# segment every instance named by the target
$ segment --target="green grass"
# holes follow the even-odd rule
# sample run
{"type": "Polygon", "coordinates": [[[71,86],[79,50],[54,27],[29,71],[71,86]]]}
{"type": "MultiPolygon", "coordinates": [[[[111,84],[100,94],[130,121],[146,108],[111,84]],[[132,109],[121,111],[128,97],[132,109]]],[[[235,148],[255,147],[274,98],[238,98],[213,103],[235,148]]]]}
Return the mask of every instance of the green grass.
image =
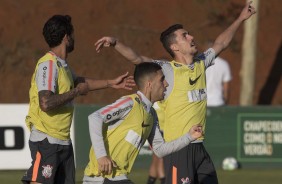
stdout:
{"type": "MultiPolygon", "coordinates": [[[[219,170],[217,171],[220,184],[270,184],[268,183],[275,184],[281,184],[282,180],[282,169],[269,169],[265,170],[259,169],[258,170],[254,169],[243,169],[241,170],[231,171],[227,171],[219,170]]],[[[25,171],[0,171],[0,183],[3,184],[16,184],[20,183],[20,180],[25,171]]],[[[146,169],[141,169],[135,168],[131,174],[130,175],[130,179],[137,184],[145,184],[147,178],[148,170],[146,169]]],[[[82,183],[83,171],[84,170],[77,170],[76,177],[76,182],[77,184],[82,183]]]]}

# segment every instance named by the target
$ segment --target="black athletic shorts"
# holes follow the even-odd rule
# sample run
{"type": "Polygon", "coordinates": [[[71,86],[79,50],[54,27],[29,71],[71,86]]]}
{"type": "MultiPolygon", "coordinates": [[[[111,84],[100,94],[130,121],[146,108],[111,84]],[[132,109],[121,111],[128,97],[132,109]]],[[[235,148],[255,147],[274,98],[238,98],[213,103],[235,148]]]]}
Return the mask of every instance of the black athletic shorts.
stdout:
{"type": "Polygon", "coordinates": [[[37,142],[33,142],[29,141],[29,145],[31,153],[32,161],[32,165],[27,171],[23,177],[21,182],[26,183],[35,182],[47,184],[75,184],[75,171],[74,158],[73,149],[72,145],[66,145],[50,144],[47,138],[42,141],[37,142]]]}
{"type": "Polygon", "coordinates": [[[130,180],[128,179],[126,180],[112,181],[106,178],[105,179],[103,183],[104,184],[135,184],[130,180]]]}
{"type": "Polygon", "coordinates": [[[218,184],[217,174],[211,159],[209,155],[205,149],[203,143],[192,143],[179,151],[171,154],[165,157],[164,156],[164,160],[166,179],[166,184],[218,184]]]}

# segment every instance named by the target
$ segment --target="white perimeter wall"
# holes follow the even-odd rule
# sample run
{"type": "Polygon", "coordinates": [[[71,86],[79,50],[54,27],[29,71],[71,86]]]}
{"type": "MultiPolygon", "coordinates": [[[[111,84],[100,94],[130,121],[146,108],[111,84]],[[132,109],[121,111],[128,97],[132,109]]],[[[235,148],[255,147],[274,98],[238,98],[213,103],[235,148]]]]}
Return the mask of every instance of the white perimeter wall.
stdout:
{"type": "MultiPolygon", "coordinates": [[[[28,169],[31,163],[31,159],[29,147],[28,142],[30,133],[25,124],[25,118],[28,112],[28,104],[0,104],[0,170],[23,169],[28,169]],[[23,145],[15,142],[16,140],[20,140],[24,138],[23,145]],[[19,130],[24,134],[15,133],[15,129],[19,130]]],[[[73,141],[74,139],[74,126],[72,126],[71,135],[73,141]]]]}

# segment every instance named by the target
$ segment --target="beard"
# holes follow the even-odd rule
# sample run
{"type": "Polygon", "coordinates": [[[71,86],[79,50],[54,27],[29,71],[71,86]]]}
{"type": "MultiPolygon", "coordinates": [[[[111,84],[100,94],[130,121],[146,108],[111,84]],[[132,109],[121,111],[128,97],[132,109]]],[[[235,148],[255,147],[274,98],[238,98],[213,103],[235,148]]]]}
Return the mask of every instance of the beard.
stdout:
{"type": "Polygon", "coordinates": [[[66,48],[67,53],[69,53],[73,51],[74,49],[74,39],[71,37],[69,37],[68,40],[69,43],[66,48]]]}

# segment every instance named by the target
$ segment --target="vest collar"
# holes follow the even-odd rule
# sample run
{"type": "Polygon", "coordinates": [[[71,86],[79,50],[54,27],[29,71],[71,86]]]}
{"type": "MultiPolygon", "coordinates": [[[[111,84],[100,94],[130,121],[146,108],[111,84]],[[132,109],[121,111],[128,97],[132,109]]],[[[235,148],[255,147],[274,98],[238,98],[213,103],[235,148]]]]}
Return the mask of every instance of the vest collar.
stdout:
{"type": "Polygon", "coordinates": [[[54,53],[51,51],[47,52],[53,56],[55,56],[57,61],[61,63],[60,64],[64,67],[68,66],[67,65],[67,62],[59,57],[54,53]]]}
{"type": "Polygon", "coordinates": [[[147,99],[145,95],[140,91],[137,91],[137,94],[140,98],[143,105],[147,112],[150,112],[150,110],[152,106],[152,104],[149,99],[147,99]]]}

